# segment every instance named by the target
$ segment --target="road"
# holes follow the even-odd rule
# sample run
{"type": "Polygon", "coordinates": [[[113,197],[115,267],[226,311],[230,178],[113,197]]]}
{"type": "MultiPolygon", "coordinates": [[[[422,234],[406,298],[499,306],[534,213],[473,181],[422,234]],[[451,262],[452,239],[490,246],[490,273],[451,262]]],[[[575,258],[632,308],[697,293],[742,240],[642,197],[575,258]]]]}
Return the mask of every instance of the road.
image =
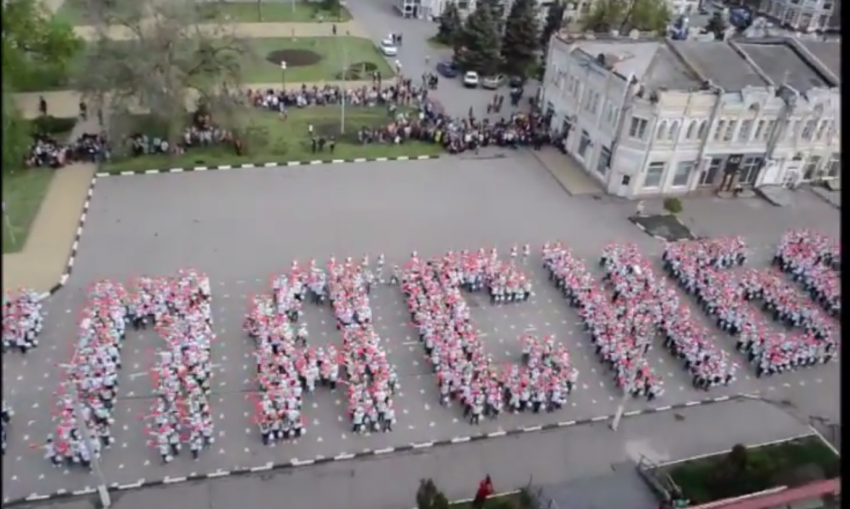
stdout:
{"type": "MultiPolygon", "coordinates": [[[[415,505],[414,494],[420,478],[431,477],[450,499],[473,497],[476,484],[485,474],[491,475],[497,490],[511,490],[533,483],[539,484],[586,478],[610,472],[612,465],[647,457],[657,462],[706,454],[728,449],[731,444],[755,445],[807,434],[809,430],[780,410],[758,400],[688,409],[676,414],[647,415],[626,420],[617,434],[600,424],[553,432],[425,450],[403,455],[381,457],[366,461],[334,463],[314,467],[175,485],[138,491],[119,492],[113,497],[114,509],[146,509],[150,507],[179,507],[183,509],[230,509],[236,507],[267,509],[279,507],[283,499],[288,509],[400,509],[415,505]],[[721,418],[726,425],[715,426],[721,418]]],[[[36,506],[45,509],[90,509],[94,501],[83,500],[75,502],[50,503],[36,506]]]]}

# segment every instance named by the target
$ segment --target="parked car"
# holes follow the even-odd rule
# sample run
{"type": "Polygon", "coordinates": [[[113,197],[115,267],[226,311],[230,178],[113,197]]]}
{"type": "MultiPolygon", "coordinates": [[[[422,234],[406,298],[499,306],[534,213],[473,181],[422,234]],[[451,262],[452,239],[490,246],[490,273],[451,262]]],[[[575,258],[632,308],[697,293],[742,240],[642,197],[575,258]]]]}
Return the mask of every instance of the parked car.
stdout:
{"type": "Polygon", "coordinates": [[[468,88],[477,88],[479,84],[479,77],[476,71],[469,71],[464,74],[463,81],[464,86],[468,88]]]}
{"type": "Polygon", "coordinates": [[[392,40],[388,39],[383,39],[380,44],[380,49],[382,53],[386,56],[394,57],[398,55],[398,50],[392,40]]]}
{"type": "Polygon", "coordinates": [[[454,78],[458,76],[458,71],[455,65],[451,62],[439,62],[436,67],[437,72],[441,75],[447,78],[454,78]]]}
{"type": "Polygon", "coordinates": [[[497,89],[504,85],[506,81],[506,77],[501,74],[496,75],[488,77],[481,78],[481,87],[486,89],[493,90],[497,89]]]}

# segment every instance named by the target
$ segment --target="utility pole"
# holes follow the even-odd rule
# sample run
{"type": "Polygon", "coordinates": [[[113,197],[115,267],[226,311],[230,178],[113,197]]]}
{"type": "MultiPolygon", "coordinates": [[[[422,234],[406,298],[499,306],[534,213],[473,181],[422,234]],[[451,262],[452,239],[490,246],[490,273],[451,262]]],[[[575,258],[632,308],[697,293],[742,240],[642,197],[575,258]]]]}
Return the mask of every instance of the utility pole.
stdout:
{"type": "MultiPolygon", "coordinates": [[[[69,377],[68,383],[71,385],[74,409],[74,414],[77,428],[80,432],[90,454],[91,460],[92,471],[98,483],[97,489],[102,507],[108,509],[111,505],[111,499],[106,481],[100,465],[99,455],[95,454],[94,440],[85,418],[85,414],[80,397],[77,382],[69,377]]],[[[76,351],[69,366],[73,368],[76,364],[77,355],[76,351]]]]}
{"type": "Polygon", "coordinates": [[[14,230],[7,210],[5,200],[2,203],[2,211],[4,218],[5,226],[8,232],[13,245],[16,245],[16,238],[14,230]]]}
{"type": "Polygon", "coordinates": [[[617,431],[619,425],[624,413],[626,405],[631,395],[629,391],[630,385],[634,383],[641,365],[641,361],[644,360],[644,354],[645,344],[639,343],[633,349],[630,358],[634,367],[627,375],[627,385],[623,387],[623,394],[618,406],[613,420],[610,426],[613,431],[617,431]]]}
{"type": "Polygon", "coordinates": [[[342,76],[340,122],[340,135],[344,134],[345,130],[345,108],[347,91],[346,87],[346,83],[348,67],[348,57],[346,48],[343,44],[342,49],[342,76]]]}
{"type": "Polygon", "coordinates": [[[285,92],[286,83],[285,79],[285,75],[287,67],[287,65],[286,61],[282,61],[280,62],[281,74],[282,88],[285,92]]]}

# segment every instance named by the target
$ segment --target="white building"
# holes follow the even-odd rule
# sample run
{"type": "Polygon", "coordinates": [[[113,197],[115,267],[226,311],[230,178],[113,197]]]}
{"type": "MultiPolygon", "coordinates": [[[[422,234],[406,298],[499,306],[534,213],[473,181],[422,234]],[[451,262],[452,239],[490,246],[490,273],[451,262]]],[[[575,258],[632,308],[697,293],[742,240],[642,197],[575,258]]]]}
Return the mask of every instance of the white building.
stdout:
{"type": "Polygon", "coordinates": [[[840,0],[760,0],[757,12],[775,22],[793,30],[807,32],[833,30],[840,29],[840,0]]]}
{"type": "Polygon", "coordinates": [[[540,102],[551,117],[551,127],[564,141],[565,150],[611,194],[630,198],[647,195],[678,194],[719,186],[727,175],[746,185],[789,184],[840,176],[840,96],[839,92],[840,52],[838,43],[800,41],[790,38],[713,42],[629,39],[624,37],[599,38],[575,37],[560,33],[550,43],[540,102]]]}

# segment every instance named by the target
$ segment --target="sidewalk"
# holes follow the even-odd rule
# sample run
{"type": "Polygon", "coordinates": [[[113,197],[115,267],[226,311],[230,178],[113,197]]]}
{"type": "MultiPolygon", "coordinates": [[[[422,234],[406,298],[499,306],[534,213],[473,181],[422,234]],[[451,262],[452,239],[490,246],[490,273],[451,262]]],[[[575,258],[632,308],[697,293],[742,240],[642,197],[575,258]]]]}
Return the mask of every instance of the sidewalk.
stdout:
{"type": "MultiPolygon", "coordinates": [[[[331,37],[334,23],[232,23],[236,34],[241,37],[248,38],[274,38],[297,37],[331,37]]],[[[338,35],[369,38],[367,34],[355,20],[336,24],[338,35]]],[[[114,26],[108,32],[109,38],[118,40],[134,38],[134,34],[125,27],[114,26]]],[[[96,29],[92,26],[77,26],[73,28],[79,37],[86,40],[91,40],[97,37],[96,29]]],[[[210,24],[208,25],[198,25],[202,30],[207,29],[211,31],[219,30],[219,25],[210,24]]]]}
{"type": "Polygon", "coordinates": [[[538,160],[555,178],[568,194],[572,196],[593,195],[605,194],[600,184],[591,177],[569,156],[552,147],[545,147],[539,151],[530,151],[538,160]]]}
{"type": "Polygon", "coordinates": [[[17,289],[22,287],[32,289],[40,293],[48,292],[53,286],[59,282],[65,270],[68,257],[76,236],[81,213],[84,203],[88,199],[87,192],[96,169],[94,164],[74,164],[56,171],[34,220],[24,248],[19,253],[3,254],[3,291],[17,289]]]}

